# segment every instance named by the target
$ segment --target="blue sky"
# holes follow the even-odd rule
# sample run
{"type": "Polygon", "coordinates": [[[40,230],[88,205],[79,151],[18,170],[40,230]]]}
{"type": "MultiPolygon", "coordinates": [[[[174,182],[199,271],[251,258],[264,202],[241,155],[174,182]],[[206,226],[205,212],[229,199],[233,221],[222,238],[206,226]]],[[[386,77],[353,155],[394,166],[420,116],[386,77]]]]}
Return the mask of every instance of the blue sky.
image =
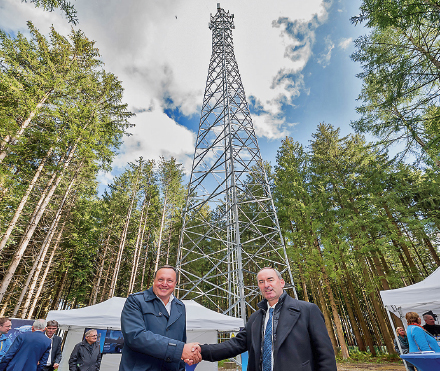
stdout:
{"type": "MultiPolygon", "coordinates": [[[[234,45],[236,57],[248,99],[263,158],[274,165],[277,150],[283,138],[287,135],[307,146],[320,121],[340,128],[343,135],[353,132],[349,121],[356,119],[356,100],[361,90],[361,81],[354,76],[360,71],[360,66],[349,58],[354,49],[353,41],[369,30],[350,24],[350,17],[357,14],[360,1],[336,0],[226,0],[220,2],[221,6],[235,15],[234,45]]],[[[174,156],[190,170],[211,51],[211,32],[208,28],[210,13],[216,13],[217,1],[201,0],[146,0],[75,0],[74,4],[78,12],[79,24],[74,28],[83,30],[89,38],[95,40],[107,70],[112,72],[122,80],[125,91],[124,99],[137,115],[133,120],[136,125],[131,136],[126,138],[111,173],[100,174],[100,190],[124,169],[128,161],[133,161],[139,157],[154,158],[174,156]]],[[[71,28],[60,11],[49,13],[17,0],[0,0],[0,28],[14,35],[18,30],[27,34],[26,21],[30,20],[44,33],[48,33],[50,24],[67,36],[71,28]]]]}

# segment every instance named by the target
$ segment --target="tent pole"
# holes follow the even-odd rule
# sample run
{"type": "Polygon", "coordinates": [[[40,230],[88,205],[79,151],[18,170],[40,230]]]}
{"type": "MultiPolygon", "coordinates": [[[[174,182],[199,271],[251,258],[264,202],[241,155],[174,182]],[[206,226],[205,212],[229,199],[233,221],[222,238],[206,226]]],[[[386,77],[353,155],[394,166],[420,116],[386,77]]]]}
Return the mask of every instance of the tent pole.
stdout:
{"type": "MultiPolygon", "coordinates": [[[[390,312],[388,308],[388,306],[385,306],[386,311],[390,322],[393,329],[394,334],[397,346],[398,346],[401,355],[403,353],[400,342],[398,338],[398,337],[390,312]]],[[[405,360],[403,360],[404,365],[406,370],[409,371],[408,367],[405,360]]]]}

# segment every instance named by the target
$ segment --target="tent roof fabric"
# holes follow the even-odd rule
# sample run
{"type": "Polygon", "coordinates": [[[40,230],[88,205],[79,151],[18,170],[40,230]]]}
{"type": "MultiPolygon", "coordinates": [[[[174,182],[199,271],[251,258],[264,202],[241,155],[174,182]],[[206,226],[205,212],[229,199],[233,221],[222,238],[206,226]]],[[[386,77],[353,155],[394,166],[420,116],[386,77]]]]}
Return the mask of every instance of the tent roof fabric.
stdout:
{"type": "MultiPolygon", "coordinates": [[[[53,310],[48,313],[47,320],[57,320],[61,329],[76,328],[93,328],[104,329],[108,328],[117,329],[121,329],[120,320],[121,314],[126,298],[114,297],[98,304],[82,308],[69,310],[53,310]]],[[[192,300],[182,300],[186,308],[186,312],[187,330],[207,330],[230,331],[238,331],[240,327],[244,326],[243,319],[229,316],[221,314],[206,308],[192,300]]]]}
{"type": "Polygon", "coordinates": [[[430,310],[437,314],[440,314],[440,267],[424,280],[415,284],[398,289],[382,291],[380,292],[383,303],[388,309],[397,315],[404,317],[405,313],[412,311],[417,312],[420,316],[424,313],[430,310]]]}

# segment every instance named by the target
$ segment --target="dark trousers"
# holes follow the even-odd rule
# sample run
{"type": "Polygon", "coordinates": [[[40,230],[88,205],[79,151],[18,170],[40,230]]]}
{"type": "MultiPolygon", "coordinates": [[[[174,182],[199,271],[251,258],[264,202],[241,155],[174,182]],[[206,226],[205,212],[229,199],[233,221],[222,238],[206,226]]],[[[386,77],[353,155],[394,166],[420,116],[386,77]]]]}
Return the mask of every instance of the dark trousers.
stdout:
{"type": "Polygon", "coordinates": [[[43,371],[53,371],[54,369],[52,365],[50,366],[43,366],[43,371]]]}

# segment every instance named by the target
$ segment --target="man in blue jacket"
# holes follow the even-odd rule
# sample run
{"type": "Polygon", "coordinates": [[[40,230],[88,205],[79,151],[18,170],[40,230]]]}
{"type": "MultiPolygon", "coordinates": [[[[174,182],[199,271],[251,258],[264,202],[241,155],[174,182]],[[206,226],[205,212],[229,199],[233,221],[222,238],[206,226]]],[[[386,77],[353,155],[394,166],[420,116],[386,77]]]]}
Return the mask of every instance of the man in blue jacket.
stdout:
{"type": "Polygon", "coordinates": [[[176,283],[176,271],[174,267],[166,265],[155,271],[153,284],[151,288],[143,292],[132,294],[127,299],[121,315],[121,327],[124,338],[124,344],[119,371],[142,371],[146,370],[155,371],[165,370],[174,371],[181,371],[185,369],[184,360],[188,363],[201,361],[199,353],[193,351],[195,344],[186,344],[186,314],[184,304],[173,295],[176,283]]]}
{"type": "Polygon", "coordinates": [[[0,371],[6,370],[7,371],[41,371],[43,365],[47,364],[48,357],[51,346],[51,342],[44,333],[46,326],[46,321],[39,319],[33,323],[32,332],[25,332],[18,335],[5,355],[0,362],[0,371]]]}

